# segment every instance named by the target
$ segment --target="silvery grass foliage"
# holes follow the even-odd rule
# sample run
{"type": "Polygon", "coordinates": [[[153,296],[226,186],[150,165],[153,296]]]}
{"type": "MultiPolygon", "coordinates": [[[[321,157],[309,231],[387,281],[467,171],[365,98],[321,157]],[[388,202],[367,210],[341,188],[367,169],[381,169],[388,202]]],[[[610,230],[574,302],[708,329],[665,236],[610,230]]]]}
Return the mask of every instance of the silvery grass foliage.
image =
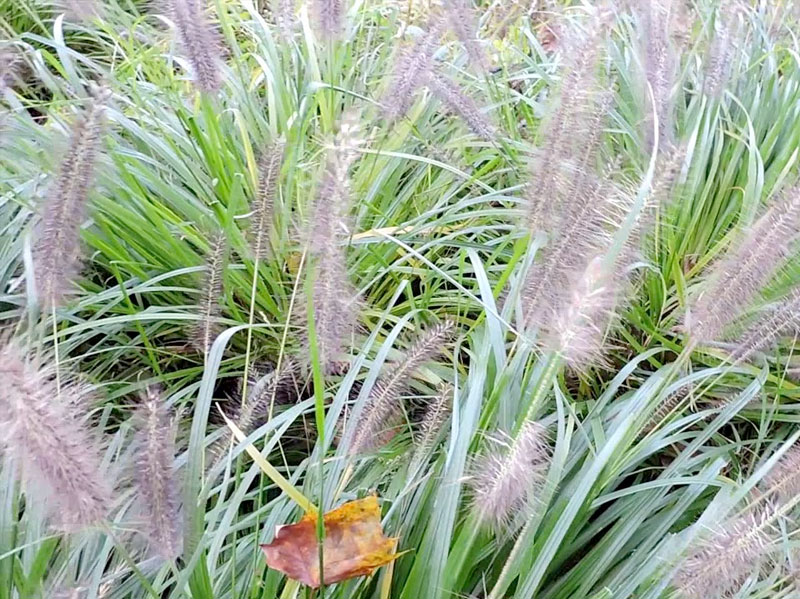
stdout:
{"type": "Polygon", "coordinates": [[[539,4],[523,20],[505,19],[505,5],[370,3],[235,3],[181,4],[173,42],[156,17],[166,11],[107,2],[101,14],[82,22],[37,13],[18,0],[0,20],[22,63],[4,88],[0,158],[0,318],[14,341],[3,341],[0,365],[6,377],[0,496],[0,597],[300,597],[306,592],[262,564],[257,546],[302,512],[253,462],[218,415],[223,412],[294,486],[325,508],[377,491],[385,529],[405,552],[392,568],[323,589],[336,599],[447,597],[527,598],[789,597],[796,593],[796,384],[793,380],[797,266],[791,203],[795,190],[800,84],[796,42],[766,5],[754,9],[707,1],[653,15],[665,3],[539,4]],[[30,309],[41,260],[36,234],[55,188],[79,190],[81,211],[59,222],[72,267],[56,272],[69,286],[55,310],[30,309]],[[112,91],[102,111],[104,134],[58,145],[72,125],[91,113],[91,81],[112,91]],[[70,189],[56,173],[75,146],[95,148],[90,184],[70,189]],[[212,231],[223,231],[229,257],[221,291],[202,294],[212,231]],[[199,352],[189,349],[203,296],[217,326],[199,352]],[[351,447],[348,415],[366,419],[357,453],[351,447]],[[336,38],[319,27],[328,7],[343,18],[336,38]],[[139,475],[117,482],[114,470],[137,463],[139,475]],[[309,313],[317,330],[318,358],[310,357],[309,313]],[[217,30],[222,45],[195,44],[217,30]],[[433,323],[453,323],[444,342],[433,323]]]}

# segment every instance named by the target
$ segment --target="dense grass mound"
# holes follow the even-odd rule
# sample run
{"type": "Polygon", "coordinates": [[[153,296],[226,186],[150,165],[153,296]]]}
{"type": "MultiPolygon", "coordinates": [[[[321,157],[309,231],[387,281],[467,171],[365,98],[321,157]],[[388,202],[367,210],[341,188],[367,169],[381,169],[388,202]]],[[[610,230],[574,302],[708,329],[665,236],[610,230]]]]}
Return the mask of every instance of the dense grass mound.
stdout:
{"type": "Polygon", "coordinates": [[[800,58],[793,4],[724,1],[510,2],[428,1],[255,0],[67,1],[57,5],[5,0],[0,6],[0,465],[0,599],[290,598],[395,599],[566,599],[796,597],[800,592],[797,505],[800,500],[800,359],[793,352],[800,319],[800,186],[796,185],[800,126],[800,58]],[[312,589],[268,566],[259,547],[315,506],[325,511],[375,493],[385,534],[397,540],[398,559],[369,573],[312,589]]]}

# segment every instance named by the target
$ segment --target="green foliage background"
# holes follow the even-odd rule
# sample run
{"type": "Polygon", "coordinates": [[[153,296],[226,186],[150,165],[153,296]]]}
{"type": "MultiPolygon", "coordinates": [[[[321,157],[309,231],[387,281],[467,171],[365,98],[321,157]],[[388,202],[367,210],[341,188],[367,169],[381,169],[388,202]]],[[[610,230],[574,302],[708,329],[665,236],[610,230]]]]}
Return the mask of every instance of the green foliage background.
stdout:
{"type": "MultiPolygon", "coordinates": [[[[0,472],[0,599],[46,597],[74,588],[78,598],[292,598],[309,594],[265,565],[257,544],[270,540],[275,526],[298,518],[300,511],[236,445],[214,474],[205,471],[203,448],[224,434],[216,414],[245,372],[286,358],[301,347],[302,332],[292,318],[293,306],[306,303],[301,277],[302,231],[332,137],[345,110],[358,111],[368,142],[350,178],[355,207],[347,269],[364,303],[348,374],[324,381],[325,443],[316,442],[314,396],[281,407],[248,437],[299,489],[330,506],[377,491],[384,507],[384,527],[407,553],[391,568],[325,589],[328,598],[443,599],[449,597],[578,599],[670,597],[669,579],[689,543],[745,505],[769,468],[798,437],[798,388],[791,371],[799,366],[790,340],[758,363],[730,366],[724,347],[695,349],[688,357],[681,321],[687,301],[704,284],[704,269],[728,246],[737,227],[751,223],[766,202],[794,182],[800,137],[800,63],[789,14],[777,2],[742,9],[725,92],[719,100],[703,93],[704,71],[720,4],[700,1],[688,26],[689,50],[680,57],[675,130],[687,153],[672,198],[659,211],[631,298],[610,341],[609,367],[543,377],[548,365],[518,336],[520,276],[536,247],[521,223],[521,197],[543,118],[560,79],[559,54],[542,45],[546,25],[525,16],[490,44],[496,70],[482,76],[467,66],[463,48],[449,37],[438,54],[449,74],[485,106],[502,131],[495,143],[477,138],[437,100],[422,91],[407,117],[390,127],[380,120],[377,105],[385,88],[401,30],[425,25],[426,7],[417,2],[352,2],[345,41],[329,45],[317,39],[305,6],[299,8],[300,26],[290,44],[278,39],[270,11],[247,0],[217,0],[213,5],[226,50],[225,86],[214,98],[195,93],[169,28],[141,3],[110,0],[100,19],[77,23],[25,0],[0,0],[1,45],[22,55],[24,84],[4,89],[0,133],[0,319],[14,333],[51,347],[57,339],[60,369],[76,371],[101,389],[91,417],[109,438],[106,460],[111,472],[130,456],[131,408],[148,384],[160,383],[170,404],[182,413],[177,464],[184,483],[185,555],[177,564],[158,564],[129,527],[131,492],[121,493],[108,530],[56,536],[18,484],[15,464],[5,461],[0,472]],[[26,295],[26,261],[34,215],[63,154],[70,125],[86,101],[91,83],[103,81],[112,90],[105,149],[91,200],[91,218],[82,229],[86,259],[79,297],[38,329],[26,295]],[[443,360],[420,371],[410,392],[422,403],[444,380],[455,384],[452,417],[435,446],[414,459],[413,422],[384,449],[351,463],[332,441],[345,404],[359,411],[382,369],[426,324],[446,318],[458,322],[458,341],[443,360]],[[553,454],[546,486],[515,534],[476,526],[465,481],[488,435],[512,428],[535,400],[538,419],[550,426],[553,454]],[[226,328],[206,358],[186,349],[212,233],[224,230],[233,250],[222,300],[226,328]],[[248,256],[246,227],[259,153],[278,137],[287,142],[269,259],[256,264],[248,256]],[[645,435],[649,420],[671,393],[690,383],[693,398],[645,435]],[[252,328],[253,348],[246,366],[247,329],[252,328]]],[[[618,12],[603,66],[615,96],[604,146],[636,186],[645,184],[650,156],[643,141],[646,109],[638,24],[630,13],[618,12]]],[[[796,536],[789,521],[781,530],[781,555],[749,579],[740,597],[795,597],[796,536]]],[[[765,304],[798,281],[794,264],[765,292],[765,304]]],[[[589,7],[577,4],[552,10],[567,22],[582,23],[589,7]]],[[[482,21],[487,38],[493,33],[492,10],[487,5],[482,21]]]]}

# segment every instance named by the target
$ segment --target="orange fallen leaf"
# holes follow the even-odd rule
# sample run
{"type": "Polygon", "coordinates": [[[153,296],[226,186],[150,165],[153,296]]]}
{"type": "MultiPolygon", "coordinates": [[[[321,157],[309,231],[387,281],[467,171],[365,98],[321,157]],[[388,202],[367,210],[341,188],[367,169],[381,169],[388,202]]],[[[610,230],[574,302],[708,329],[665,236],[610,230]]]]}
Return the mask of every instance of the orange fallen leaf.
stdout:
{"type": "MultiPolygon", "coordinates": [[[[349,502],[323,515],[325,534],[323,545],[324,584],[329,584],[355,577],[369,575],[376,568],[391,562],[400,555],[394,552],[397,539],[384,536],[380,519],[380,509],[375,495],[349,502]]],[[[319,557],[316,528],[317,522],[317,513],[307,513],[301,520],[294,524],[278,527],[272,544],[260,545],[265,554],[267,565],[313,588],[320,587],[319,557]]]]}

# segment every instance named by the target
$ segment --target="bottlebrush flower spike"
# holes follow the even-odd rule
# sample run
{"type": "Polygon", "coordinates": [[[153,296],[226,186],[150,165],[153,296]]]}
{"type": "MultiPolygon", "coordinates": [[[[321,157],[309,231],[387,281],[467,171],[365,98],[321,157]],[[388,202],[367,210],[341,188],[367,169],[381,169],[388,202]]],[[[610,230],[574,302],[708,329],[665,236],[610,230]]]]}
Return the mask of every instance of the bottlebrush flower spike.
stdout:
{"type": "Polygon", "coordinates": [[[269,237],[274,215],[274,201],[277,194],[279,177],[283,159],[284,143],[276,142],[265,149],[259,160],[258,167],[259,174],[258,185],[252,207],[251,226],[251,247],[254,259],[263,260],[267,258],[269,250],[269,237]]]}
{"type": "Polygon", "coordinates": [[[796,288],[791,291],[789,295],[748,327],[743,332],[738,338],[734,349],[731,354],[731,360],[735,362],[746,360],[758,353],[774,345],[781,336],[796,330],[800,327],[800,289],[796,288]]]}
{"type": "Polygon", "coordinates": [[[597,69],[605,43],[605,28],[602,22],[592,28],[590,34],[580,35],[573,33],[570,37],[564,54],[569,57],[562,70],[563,74],[557,101],[552,102],[555,109],[545,124],[542,145],[534,160],[531,180],[526,187],[525,198],[528,205],[528,226],[533,229],[548,230],[552,229],[554,218],[561,213],[562,204],[569,201],[570,188],[581,175],[590,172],[596,160],[596,155],[608,110],[608,96],[599,92],[597,69]]]}
{"type": "Polygon", "coordinates": [[[0,446],[20,464],[29,499],[41,497],[59,528],[69,531],[75,530],[100,522],[107,515],[111,502],[111,492],[106,473],[102,471],[100,449],[94,435],[89,431],[79,410],[88,389],[75,383],[61,381],[60,388],[51,372],[29,363],[20,349],[12,342],[3,342],[0,346],[0,374],[6,387],[0,397],[0,446]]]}
{"type": "Polygon", "coordinates": [[[683,561],[673,581],[674,586],[682,599],[715,599],[734,593],[754,571],[759,561],[766,553],[772,541],[769,528],[769,511],[749,511],[722,524],[714,534],[691,551],[683,561]]]}
{"type": "Polygon", "coordinates": [[[317,28],[318,33],[323,39],[330,40],[335,40],[342,37],[344,28],[345,6],[345,0],[313,0],[312,9],[317,28]]]}
{"type": "Polygon", "coordinates": [[[416,471],[419,466],[430,458],[430,451],[434,446],[451,412],[453,389],[453,385],[449,383],[444,383],[440,386],[436,396],[426,409],[414,440],[416,447],[411,462],[410,472],[416,471]]]}
{"type": "Polygon", "coordinates": [[[20,79],[20,69],[23,64],[18,52],[13,47],[9,46],[4,48],[0,46],[0,95],[6,90],[12,88],[20,79]]]}
{"type": "Polygon", "coordinates": [[[667,396],[658,406],[653,414],[642,428],[639,438],[644,437],[657,428],[682,404],[693,390],[693,386],[688,384],[681,387],[667,396]]]}
{"type": "Polygon", "coordinates": [[[613,316],[621,284],[621,278],[614,268],[603,263],[603,256],[598,256],[591,260],[583,273],[569,288],[569,293],[563,306],[553,312],[552,322],[545,325],[545,346],[548,350],[559,353],[570,368],[581,370],[602,361],[604,350],[604,339],[607,328],[613,316]]]}
{"type": "Polygon", "coordinates": [[[98,16],[101,14],[101,6],[97,0],[58,0],[55,4],[66,13],[67,18],[81,21],[85,21],[98,16]]]}
{"type": "Polygon", "coordinates": [[[150,388],[137,412],[138,428],[135,439],[137,449],[136,458],[136,488],[147,536],[153,549],[158,555],[167,560],[175,560],[180,554],[182,547],[179,511],[180,499],[180,485],[175,474],[174,464],[175,446],[175,428],[173,420],[157,389],[150,388]]]}
{"type": "Polygon", "coordinates": [[[419,428],[419,432],[416,438],[416,443],[419,451],[423,451],[429,447],[441,431],[441,427],[447,419],[450,413],[453,390],[453,385],[448,383],[444,383],[440,387],[436,396],[429,406],[424,415],[419,428]]]}
{"type": "Polygon", "coordinates": [[[278,370],[274,371],[268,381],[259,387],[254,386],[248,397],[236,415],[235,421],[241,430],[247,433],[252,432],[260,419],[266,420],[269,416],[271,407],[286,401],[286,397],[298,397],[300,392],[299,384],[300,368],[296,362],[290,359],[283,362],[278,370]]]}
{"type": "Polygon", "coordinates": [[[284,43],[290,43],[294,36],[294,32],[297,25],[297,20],[295,14],[296,3],[295,0],[272,0],[274,17],[281,38],[284,43]]]}
{"type": "Polygon", "coordinates": [[[273,542],[261,546],[266,558],[267,565],[312,588],[318,588],[323,581],[325,585],[361,576],[369,576],[376,568],[389,563],[401,555],[394,552],[398,540],[384,536],[381,524],[380,508],[375,495],[347,503],[323,515],[324,536],[323,547],[323,574],[320,576],[318,546],[316,529],[318,514],[309,512],[297,523],[278,527],[273,542]]]}
{"type": "Polygon", "coordinates": [[[489,141],[495,141],[497,136],[495,127],[483,113],[472,98],[465,94],[463,90],[453,81],[442,74],[437,72],[432,72],[429,76],[429,86],[434,95],[450,107],[450,109],[461,117],[473,133],[489,141]]]}
{"type": "Polygon", "coordinates": [[[478,26],[477,17],[471,4],[470,0],[444,0],[444,9],[449,27],[464,46],[470,61],[474,66],[484,71],[488,69],[488,63],[486,55],[480,45],[478,38],[478,26]]]}
{"type": "Polygon", "coordinates": [[[786,504],[792,501],[800,495],[800,445],[795,445],[789,448],[763,479],[764,489],[771,499],[779,505],[786,504]]]}
{"type": "Polygon", "coordinates": [[[332,373],[356,324],[358,307],[358,299],[348,277],[343,233],[347,233],[350,205],[349,168],[358,156],[356,149],[361,143],[358,124],[353,114],[343,119],[334,147],[328,153],[327,164],[318,190],[308,235],[309,250],[314,261],[312,265],[314,276],[312,291],[312,301],[319,358],[325,372],[332,373]]]}
{"type": "Polygon", "coordinates": [[[658,119],[660,148],[668,147],[672,141],[672,91],[677,65],[677,61],[670,40],[672,27],[671,18],[672,2],[664,3],[651,0],[642,7],[644,24],[645,50],[645,69],[646,79],[652,90],[655,101],[655,114],[651,112],[649,96],[645,94],[649,117],[645,122],[645,134],[647,151],[649,152],[654,142],[653,135],[653,117],[658,119]]]}
{"type": "Polygon", "coordinates": [[[221,314],[220,300],[224,289],[224,273],[226,265],[227,240],[224,233],[220,231],[212,240],[205,266],[205,274],[200,303],[198,305],[198,311],[200,318],[193,332],[191,340],[197,351],[207,354],[219,333],[220,328],[219,321],[221,314]]]}
{"type": "Polygon", "coordinates": [[[687,317],[688,328],[693,338],[700,343],[708,343],[719,339],[726,328],[736,320],[790,255],[792,246],[800,231],[800,186],[791,190],[783,200],[775,203],[747,230],[743,232],[740,239],[711,270],[707,286],[690,307],[687,317]]]}
{"type": "Polygon", "coordinates": [[[86,217],[89,192],[93,181],[96,161],[100,152],[104,127],[105,102],[110,94],[106,89],[100,89],[86,111],[73,125],[69,146],[60,167],[58,175],[51,186],[41,212],[41,220],[35,231],[32,250],[35,275],[35,285],[39,301],[45,309],[61,305],[72,290],[74,280],[80,268],[80,227],[86,217]]]}
{"type": "Polygon", "coordinates": [[[221,56],[221,41],[216,31],[206,18],[206,7],[202,0],[167,0],[170,16],[176,27],[181,45],[191,67],[195,84],[200,91],[207,93],[213,93],[219,90],[222,84],[222,75],[220,70],[221,56]]]}
{"type": "MultiPolygon", "coordinates": [[[[275,405],[285,404],[287,397],[299,398],[302,391],[302,384],[299,379],[300,367],[298,363],[290,359],[283,362],[277,371],[272,372],[268,381],[259,386],[254,380],[249,386],[246,400],[240,405],[231,418],[236,424],[238,428],[246,434],[250,434],[263,422],[267,421],[271,413],[271,408],[275,405]]],[[[215,467],[230,446],[232,439],[229,435],[225,434],[212,444],[208,451],[208,457],[206,461],[210,470],[215,467]]]]}
{"type": "Polygon", "coordinates": [[[389,88],[382,100],[384,118],[391,123],[406,114],[413,102],[414,93],[427,80],[427,76],[433,67],[433,57],[445,28],[443,19],[435,15],[428,29],[414,43],[403,48],[398,55],[394,63],[389,88]]]}
{"type": "Polygon", "coordinates": [[[717,99],[721,98],[726,84],[730,75],[731,67],[735,50],[730,29],[733,16],[727,12],[732,9],[721,8],[715,24],[715,35],[708,52],[705,70],[705,78],[703,84],[703,92],[710,96],[717,99]]]}
{"type": "Polygon", "coordinates": [[[572,182],[563,185],[563,189],[569,191],[561,206],[562,216],[548,218],[551,222],[551,238],[528,272],[522,290],[522,300],[525,313],[526,325],[542,328],[551,323],[552,315],[568,302],[574,300],[574,294],[568,287],[578,284],[585,275],[590,261],[596,256],[605,252],[610,243],[615,219],[619,220],[620,208],[628,201],[621,190],[616,188],[607,177],[602,180],[589,172],[581,174],[574,174],[572,182]]]}
{"type": "Polygon", "coordinates": [[[478,459],[473,467],[473,475],[470,481],[473,492],[473,503],[475,509],[483,520],[499,528],[507,526],[517,514],[529,507],[545,478],[550,459],[550,449],[546,439],[546,428],[535,422],[525,422],[515,440],[510,438],[506,441],[498,439],[494,441],[494,447],[478,459]]]}
{"type": "Polygon", "coordinates": [[[351,455],[375,449],[387,443],[395,435],[399,411],[399,398],[406,389],[414,372],[424,364],[442,352],[446,343],[450,338],[456,326],[452,321],[445,321],[424,332],[406,353],[402,360],[392,364],[389,373],[378,380],[375,384],[355,428],[347,451],[351,455]]]}

